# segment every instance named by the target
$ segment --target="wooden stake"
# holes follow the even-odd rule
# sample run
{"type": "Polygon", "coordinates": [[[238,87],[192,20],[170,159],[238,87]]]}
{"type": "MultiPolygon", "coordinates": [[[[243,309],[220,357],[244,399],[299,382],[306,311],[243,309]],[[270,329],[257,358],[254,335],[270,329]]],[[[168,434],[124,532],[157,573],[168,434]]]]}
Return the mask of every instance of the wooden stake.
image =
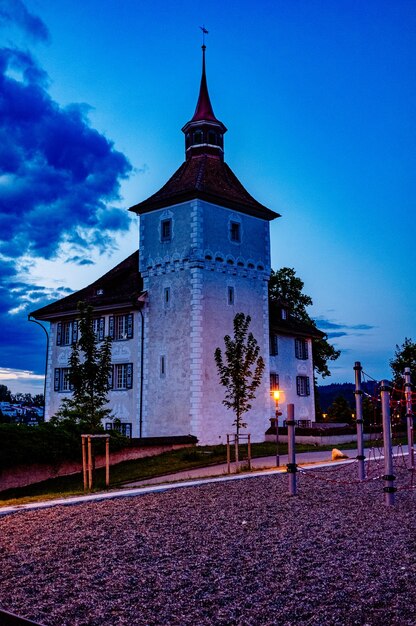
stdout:
{"type": "Polygon", "coordinates": [[[92,453],[91,442],[91,438],[92,437],[88,436],[88,486],[90,491],[91,491],[93,482],[92,469],[92,453]]]}
{"type": "Polygon", "coordinates": [[[109,454],[109,437],[107,437],[106,440],[106,486],[108,489],[110,482],[110,473],[109,454]]]}
{"type": "Polygon", "coordinates": [[[229,475],[231,472],[231,462],[230,445],[230,441],[229,434],[227,434],[227,471],[229,475]]]}
{"type": "Polygon", "coordinates": [[[87,464],[86,453],[85,440],[85,436],[81,435],[82,447],[82,453],[83,473],[83,484],[84,492],[88,491],[87,490],[87,464]]]}

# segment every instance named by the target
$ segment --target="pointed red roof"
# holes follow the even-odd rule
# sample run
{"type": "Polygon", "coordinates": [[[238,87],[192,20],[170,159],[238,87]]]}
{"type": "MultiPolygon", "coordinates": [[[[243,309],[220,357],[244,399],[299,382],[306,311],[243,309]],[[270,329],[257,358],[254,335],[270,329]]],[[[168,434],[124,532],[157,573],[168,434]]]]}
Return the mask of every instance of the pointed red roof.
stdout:
{"type": "Polygon", "coordinates": [[[218,121],[213,111],[208,91],[205,66],[205,53],[206,47],[204,44],[202,47],[203,56],[202,65],[202,72],[199,95],[194,115],[190,122],[203,121],[218,121]]]}

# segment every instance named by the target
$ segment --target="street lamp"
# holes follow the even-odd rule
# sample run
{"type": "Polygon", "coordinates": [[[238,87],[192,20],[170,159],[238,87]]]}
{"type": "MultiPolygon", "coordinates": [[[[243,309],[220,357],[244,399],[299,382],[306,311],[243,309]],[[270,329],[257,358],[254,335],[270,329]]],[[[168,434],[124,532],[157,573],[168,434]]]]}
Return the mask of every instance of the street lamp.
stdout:
{"type": "Polygon", "coordinates": [[[279,442],[278,423],[279,411],[278,406],[280,395],[280,391],[278,390],[274,390],[273,393],[273,397],[275,401],[275,414],[276,436],[276,466],[278,467],[280,466],[279,447],[279,442]]]}
{"type": "Polygon", "coordinates": [[[48,362],[49,342],[49,334],[47,330],[43,325],[33,318],[30,313],[28,316],[28,321],[35,323],[42,328],[45,333],[46,337],[46,350],[45,367],[44,390],[43,414],[43,421],[45,421],[46,413],[46,391],[47,369],[48,362]]]}

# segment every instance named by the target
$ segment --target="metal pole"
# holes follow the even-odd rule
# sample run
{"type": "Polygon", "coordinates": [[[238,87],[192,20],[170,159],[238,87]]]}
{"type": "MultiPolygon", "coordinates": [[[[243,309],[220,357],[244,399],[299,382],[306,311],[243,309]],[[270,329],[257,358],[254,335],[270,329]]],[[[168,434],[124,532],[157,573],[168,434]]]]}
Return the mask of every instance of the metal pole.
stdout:
{"type": "Polygon", "coordinates": [[[231,472],[231,462],[230,445],[230,441],[229,434],[227,434],[227,471],[229,475],[231,472]]]}
{"type": "Polygon", "coordinates": [[[362,368],[360,362],[355,362],[354,370],[355,372],[355,391],[356,417],[357,441],[357,446],[358,452],[357,456],[358,466],[358,479],[361,481],[365,479],[365,460],[363,434],[363,392],[361,389],[361,376],[362,368]]]}
{"type": "Polygon", "coordinates": [[[248,455],[248,469],[251,470],[251,436],[249,433],[247,436],[247,443],[248,449],[247,447],[248,455]]]}
{"type": "Polygon", "coordinates": [[[86,451],[85,440],[85,436],[81,435],[82,443],[82,452],[83,472],[83,482],[84,492],[88,491],[87,490],[87,466],[86,451]]]}
{"type": "Polygon", "coordinates": [[[396,488],[394,485],[395,477],[393,474],[393,465],[390,416],[390,388],[389,383],[386,379],[381,382],[381,400],[382,408],[383,430],[384,454],[384,465],[385,475],[382,477],[384,481],[384,489],[383,487],[385,504],[389,506],[394,505],[396,488]]]}
{"type": "Polygon", "coordinates": [[[275,406],[276,408],[275,413],[276,433],[276,467],[280,466],[279,446],[279,442],[278,421],[278,417],[279,413],[278,406],[278,399],[276,399],[275,402],[275,406]]]}
{"type": "Polygon", "coordinates": [[[411,376],[410,367],[406,367],[404,375],[405,375],[405,386],[406,411],[407,429],[407,434],[408,450],[410,465],[410,469],[414,469],[414,452],[413,429],[413,416],[412,405],[411,376]]]}
{"type": "Polygon", "coordinates": [[[106,486],[108,489],[110,482],[110,469],[109,450],[109,443],[110,439],[108,436],[106,439],[106,486]]]}
{"type": "Polygon", "coordinates": [[[286,422],[288,430],[288,456],[287,471],[289,478],[289,495],[293,496],[297,495],[297,486],[296,473],[297,471],[295,445],[295,431],[294,408],[294,404],[287,404],[287,418],[286,422]]]}
{"type": "Polygon", "coordinates": [[[31,313],[28,317],[28,321],[35,323],[42,328],[45,333],[46,337],[46,346],[45,369],[44,388],[43,417],[43,421],[45,421],[46,415],[46,393],[47,371],[48,362],[49,344],[49,334],[47,330],[41,323],[34,319],[33,319],[31,313]]]}

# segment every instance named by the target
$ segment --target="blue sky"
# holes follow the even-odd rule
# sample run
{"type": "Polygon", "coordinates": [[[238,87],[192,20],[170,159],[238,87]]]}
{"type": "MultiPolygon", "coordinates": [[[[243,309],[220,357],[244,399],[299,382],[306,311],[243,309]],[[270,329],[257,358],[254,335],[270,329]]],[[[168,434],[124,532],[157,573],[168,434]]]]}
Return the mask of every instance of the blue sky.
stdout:
{"type": "Polygon", "coordinates": [[[388,361],[406,336],[415,340],[416,297],[413,282],[415,263],[416,134],[414,121],[416,109],[416,3],[412,0],[268,0],[228,2],[111,0],[25,0],[0,0],[0,380],[14,390],[41,391],[44,362],[44,337],[41,329],[26,321],[28,312],[89,283],[131,253],[138,245],[137,221],[125,209],[158,190],[182,162],[184,150],[181,126],[191,118],[196,103],[200,74],[200,24],[207,25],[207,78],[215,114],[228,126],[225,146],[227,162],[253,196],[283,216],[271,225],[273,268],[294,267],[315,303],[310,312],[342,353],[326,382],[352,381],[354,361],[361,360],[367,373],[379,379],[389,375],[388,361]]]}

